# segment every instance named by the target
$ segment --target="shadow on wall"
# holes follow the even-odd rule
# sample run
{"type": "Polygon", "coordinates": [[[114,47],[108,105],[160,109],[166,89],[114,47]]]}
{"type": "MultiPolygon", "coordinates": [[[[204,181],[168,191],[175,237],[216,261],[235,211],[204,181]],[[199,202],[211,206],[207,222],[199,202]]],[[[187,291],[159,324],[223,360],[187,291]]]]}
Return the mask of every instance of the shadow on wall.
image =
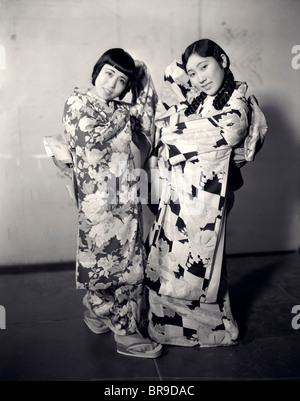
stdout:
{"type": "Polygon", "coordinates": [[[285,251],[296,250],[300,246],[299,229],[299,190],[300,186],[299,143],[294,128],[289,121],[288,114],[284,114],[284,106],[279,106],[274,102],[266,101],[261,106],[267,120],[268,129],[263,147],[257,155],[253,163],[249,162],[242,169],[244,180],[244,185],[236,194],[236,202],[228,221],[227,249],[229,254],[285,251]]]}
{"type": "Polygon", "coordinates": [[[265,149],[262,149],[262,153],[261,157],[266,157],[267,163],[265,163],[266,171],[261,173],[266,175],[265,179],[266,185],[265,191],[269,199],[267,203],[270,208],[270,215],[271,221],[269,222],[271,234],[280,239],[279,243],[280,247],[274,250],[294,250],[298,249],[300,242],[300,161],[299,157],[300,151],[300,142],[297,131],[298,127],[292,126],[284,109],[285,106],[279,107],[273,103],[269,103],[263,107],[269,127],[266,139],[265,149]],[[272,232],[272,219],[280,221],[277,227],[281,227],[280,231],[272,232]]]}

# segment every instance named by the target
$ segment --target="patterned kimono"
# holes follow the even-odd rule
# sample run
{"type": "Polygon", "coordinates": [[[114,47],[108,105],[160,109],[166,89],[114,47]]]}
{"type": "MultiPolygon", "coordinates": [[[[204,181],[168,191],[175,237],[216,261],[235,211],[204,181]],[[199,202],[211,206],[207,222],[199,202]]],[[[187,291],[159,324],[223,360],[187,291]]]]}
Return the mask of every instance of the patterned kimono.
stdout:
{"type": "Polygon", "coordinates": [[[234,162],[238,165],[253,159],[256,146],[262,143],[266,128],[264,117],[252,97],[250,103],[245,96],[247,84],[238,83],[229,101],[220,112],[213,107],[213,97],[207,97],[197,113],[185,118],[184,112],[192,95],[188,85],[188,78],[175,61],[166,71],[163,89],[156,116],[156,123],[159,129],[158,144],[149,166],[157,177],[151,181],[156,185],[152,189],[151,198],[159,200],[158,212],[149,236],[149,252],[146,270],[146,284],[149,289],[149,336],[158,343],[186,346],[220,346],[233,344],[238,336],[238,328],[231,312],[225,275],[224,251],[226,224],[231,193],[228,189],[229,165],[234,162]],[[250,121],[254,121],[254,116],[260,120],[249,129],[250,121]]]}
{"type": "Polygon", "coordinates": [[[100,318],[117,334],[135,333],[138,325],[144,275],[145,259],[139,189],[140,178],[135,167],[132,145],[133,140],[143,144],[149,152],[153,138],[153,119],[157,100],[157,96],[150,76],[145,66],[141,63],[139,68],[143,70],[139,93],[133,106],[124,102],[112,101],[107,105],[89,90],[80,90],[76,88],[65,104],[63,119],[66,137],[73,160],[74,184],[78,210],[78,249],[76,261],[76,288],[88,290],[83,303],[100,318]]]}

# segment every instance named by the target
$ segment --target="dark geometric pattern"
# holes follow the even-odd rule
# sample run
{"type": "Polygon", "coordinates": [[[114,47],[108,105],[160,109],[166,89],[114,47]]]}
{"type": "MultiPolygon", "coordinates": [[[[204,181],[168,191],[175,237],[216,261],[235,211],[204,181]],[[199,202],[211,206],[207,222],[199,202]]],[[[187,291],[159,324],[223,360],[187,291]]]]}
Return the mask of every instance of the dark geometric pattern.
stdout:
{"type": "Polygon", "coordinates": [[[248,132],[249,107],[244,95],[248,86],[238,84],[227,105],[220,112],[214,109],[211,102],[205,100],[201,110],[201,114],[185,117],[183,113],[187,102],[186,97],[190,90],[188,79],[177,62],[167,68],[156,120],[159,137],[155,158],[151,162],[159,172],[160,190],[158,212],[149,235],[149,251],[145,277],[145,283],[149,289],[150,319],[149,333],[157,341],[168,344],[213,346],[231,344],[237,336],[238,330],[232,316],[226,286],[222,280],[222,270],[227,211],[226,207],[228,174],[231,157],[234,148],[243,142],[248,132]],[[220,292],[220,282],[226,291],[220,292]]]}

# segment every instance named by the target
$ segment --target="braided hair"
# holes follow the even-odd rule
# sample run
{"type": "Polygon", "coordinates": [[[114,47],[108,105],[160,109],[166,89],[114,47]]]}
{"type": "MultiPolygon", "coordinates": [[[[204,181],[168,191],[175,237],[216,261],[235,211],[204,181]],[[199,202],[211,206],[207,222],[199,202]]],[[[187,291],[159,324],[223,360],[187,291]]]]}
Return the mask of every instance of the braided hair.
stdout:
{"type": "MultiPolygon", "coordinates": [[[[182,56],[182,61],[185,69],[186,69],[186,65],[189,58],[192,54],[197,54],[203,57],[214,57],[217,62],[221,65],[223,60],[221,55],[224,55],[226,59],[225,76],[221,87],[213,101],[213,105],[216,110],[221,110],[226,104],[229,100],[235,88],[235,82],[234,77],[229,67],[230,66],[230,62],[229,58],[222,48],[210,39],[203,39],[193,43],[189,46],[187,48],[182,56]]],[[[203,102],[207,96],[207,94],[201,91],[200,95],[195,98],[185,111],[185,116],[195,113],[198,108],[203,102]]]]}

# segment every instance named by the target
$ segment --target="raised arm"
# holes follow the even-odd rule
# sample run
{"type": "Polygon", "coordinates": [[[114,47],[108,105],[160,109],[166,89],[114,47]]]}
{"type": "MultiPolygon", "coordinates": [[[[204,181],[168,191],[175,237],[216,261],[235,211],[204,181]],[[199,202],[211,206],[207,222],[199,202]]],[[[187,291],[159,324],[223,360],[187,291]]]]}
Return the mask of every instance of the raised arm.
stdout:
{"type": "Polygon", "coordinates": [[[142,156],[142,164],[147,158],[153,148],[155,129],[154,120],[158,98],[150,73],[146,65],[142,61],[136,60],[136,72],[135,81],[133,85],[132,92],[133,93],[132,104],[130,111],[133,135],[133,140],[140,149],[142,156]]]}
{"type": "Polygon", "coordinates": [[[120,104],[118,110],[110,110],[103,106],[103,109],[97,109],[91,104],[89,100],[83,97],[75,96],[70,96],[65,104],[63,119],[65,130],[70,147],[74,149],[77,146],[88,150],[97,149],[102,151],[110,146],[109,141],[111,139],[123,128],[129,119],[129,108],[120,104]]]}

